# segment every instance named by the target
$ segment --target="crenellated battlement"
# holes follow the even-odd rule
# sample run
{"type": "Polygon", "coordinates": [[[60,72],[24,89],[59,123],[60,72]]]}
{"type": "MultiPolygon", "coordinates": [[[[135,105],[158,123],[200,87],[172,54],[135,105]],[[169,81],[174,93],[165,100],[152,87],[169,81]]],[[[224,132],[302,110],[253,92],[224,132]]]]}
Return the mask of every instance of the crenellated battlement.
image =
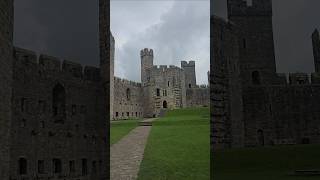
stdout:
{"type": "Polygon", "coordinates": [[[181,65],[182,69],[184,67],[194,67],[195,65],[195,61],[188,61],[190,62],[185,61],[181,61],[181,65]]]}
{"type": "Polygon", "coordinates": [[[140,51],[140,53],[141,57],[146,56],[153,56],[153,49],[144,48],[144,49],[140,51]]]}
{"type": "Polygon", "coordinates": [[[268,16],[272,15],[272,1],[270,0],[252,0],[252,4],[249,4],[248,1],[244,0],[228,0],[228,16],[253,16],[268,16]]]}
{"type": "Polygon", "coordinates": [[[166,65],[154,65],[152,69],[154,71],[164,71],[162,72],[167,71],[178,70],[182,70],[182,69],[176,66],[172,65],[169,66],[169,67],[166,65]]]}
{"type": "Polygon", "coordinates": [[[31,66],[29,65],[35,66],[42,70],[45,74],[45,72],[52,73],[57,73],[61,72],[67,76],[79,79],[82,79],[90,81],[96,81],[94,82],[100,81],[101,78],[100,73],[100,68],[89,66],[82,66],[81,64],[74,62],[66,60],[61,61],[59,58],[47,55],[41,54],[38,58],[36,53],[32,51],[20,48],[15,47],[14,50],[14,57],[15,62],[20,63],[24,66],[31,66]]]}
{"type": "Polygon", "coordinates": [[[291,73],[287,74],[283,73],[277,73],[277,79],[276,84],[283,85],[306,85],[315,84],[313,85],[319,84],[320,86],[320,74],[318,73],[310,73],[312,74],[304,73],[291,73]]]}
{"type": "Polygon", "coordinates": [[[133,86],[138,87],[142,87],[141,84],[141,83],[136,82],[125,79],[120,78],[118,77],[114,77],[114,82],[117,83],[121,83],[125,85],[133,86]]]}

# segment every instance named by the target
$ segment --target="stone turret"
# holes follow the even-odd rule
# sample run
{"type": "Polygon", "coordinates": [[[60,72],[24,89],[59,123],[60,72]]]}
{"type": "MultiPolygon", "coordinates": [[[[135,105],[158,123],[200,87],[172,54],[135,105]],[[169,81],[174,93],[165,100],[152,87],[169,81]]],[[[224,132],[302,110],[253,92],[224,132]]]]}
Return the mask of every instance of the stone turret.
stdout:
{"type": "Polygon", "coordinates": [[[186,88],[192,88],[196,87],[196,80],[195,65],[195,61],[191,61],[187,62],[185,61],[181,61],[181,67],[184,71],[185,75],[185,84],[186,88]]]}
{"type": "Polygon", "coordinates": [[[148,76],[149,76],[147,72],[153,67],[153,50],[151,49],[146,48],[140,51],[141,61],[141,81],[143,85],[148,82],[148,76]]]}
{"type": "Polygon", "coordinates": [[[320,44],[319,31],[317,29],[313,32],[312,36],[313,50],[314,59],[315,71],[317,73],[319,73],[320,71],[320,44]]]}

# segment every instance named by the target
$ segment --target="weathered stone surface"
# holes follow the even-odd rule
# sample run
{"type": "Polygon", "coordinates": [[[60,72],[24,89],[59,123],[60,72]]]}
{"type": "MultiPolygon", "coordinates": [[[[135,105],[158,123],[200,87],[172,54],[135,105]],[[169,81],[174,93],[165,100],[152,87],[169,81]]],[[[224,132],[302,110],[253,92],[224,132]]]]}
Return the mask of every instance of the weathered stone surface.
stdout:
{"type": "Polygon", "coordinates": [[[141,61],[141,83],[134,82],[116,77],[114,77],[114,89],[111,91],[115,91],[111,101],[113,105],[113,120],[121,119],[140,118],[144,117],[148,118],[153,117],[158,117],[164,109],[173,109],[185,107],[204,106],[209,106],[209,86],[199,86],[196,84],[195,67],[195,62],[193,61],[188,62],[182,61],[181,64],[181,68],[170,65],[169,67],[165,65],[155,66],[153,63],[154,50],[146,48],[140,51],[141,61]]]}
{"type": "Polygon", "coordinates": [[[9,179],[10,148],[10,144],[11,118],[11,105],[12,73],[12,65],[13,33],[13,0],[0,1],[0,148],[0,179],[9,179]]]}
{"type": "Polygon", "coordinates": [[[318,31],[315,31],[312,36],[315,60],[316,72],[311,75],[302,73],[291,73],[287,76],[283,74],[276,73],[272,20],[272,9],[271,0],[253,0],[252,6],[248,6],[244,0],[230,0],[228,3],[228,22],[216,16],[211,17],[211,35],[212,50],[210,82],[211,90],[211,118],[212,124],[211,129],[212,147],[216,149],[232,147],[245,147],[284,144],[320,143],[320,128],[319,124],[320,116],[320,89],[318,68],[320,49],[320,43],[318,31]]]}
{"type": "Polygon", "coordinates": [[[38,58],[35,52],[19,48],[13,48],[12,44],[13,4],[12,0],[0,1],[0,80],[1,84],[0,93],[1,98],[0,103],[0,179],[18,180],[23,179],[64,179],[69,180],[74,179],[93,180],[108,179],[109,175],[109,118],[109,104],[110,64],[108,48],[110,32],[108,30],[109,24],[108,10],[110,1],[100,0],[100,26],[101,64],[100,68],[92,67],[84,67],[80,64],[65,60],[63,62],[57,58],[43,54],[38,58]]]}

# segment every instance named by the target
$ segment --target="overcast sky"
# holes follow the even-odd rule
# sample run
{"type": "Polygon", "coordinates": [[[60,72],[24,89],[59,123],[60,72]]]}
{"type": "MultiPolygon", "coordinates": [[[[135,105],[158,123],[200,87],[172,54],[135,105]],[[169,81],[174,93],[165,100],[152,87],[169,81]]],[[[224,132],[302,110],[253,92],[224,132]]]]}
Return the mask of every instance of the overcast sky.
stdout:
{"type": "Polygon", "coordinates": [[[210,55],[210,11],[209,0],[193,0],[149,1],[139,0],[133,1],[113,0],[111,3],[111,30],[115,38],[116,45],[115,64],[115,75],[126,78],[131,80],[140,81],[140,50],[144,48],[152,48],[154,51],[154,65],[175,65],[180,67],[180,62],[193,60],[196,61],[196,75],[198,84],[207,84],[207,71],[209,71],[210,55]]]}
{"type": "MultiPolygon", "coordinates": [[[[320,28],[320,13],[319,9],[320,5],[320,0],[273,0],[273,22],[277,68],[278,72],[314,72],[313,56],[311,36],[315,28],[320,28]]],[[[214,0],[214,5],[213,3],[214,14],[226,18],[226,0],[214,0]]]]}
{"type": "MultiPolygon", "coordinates": [[[[196,60],[196,66],[198,83],[207,83],[206,73],[209,68],[209,0],[178,0],[174,1],[166,0],[149,1],[139,0],[112,0],[111,5],[111,28],[116,40],[116,75],[122,77],[138,81],[140,80],[140,60],[139,53],[142,48],[153,48],[155,53],[155,64],[172,64],[180,66],[180,60],[196,60]]],[[[44,53],[84,64],[98,66],[99,62],[98,55],[98,0],[23,0],[15,0],[15,20],[14,45],[33,50],[39,53],[44,53]]],[[[314,72],[311,38],[311,34],[315,28],[320,28],[320,21],[319,0],[273,0],[273,17],[276,57],[278,72],[314,72]]],[[[226,0],[214,0],[214,14],[226,17],[226,0]]]]}

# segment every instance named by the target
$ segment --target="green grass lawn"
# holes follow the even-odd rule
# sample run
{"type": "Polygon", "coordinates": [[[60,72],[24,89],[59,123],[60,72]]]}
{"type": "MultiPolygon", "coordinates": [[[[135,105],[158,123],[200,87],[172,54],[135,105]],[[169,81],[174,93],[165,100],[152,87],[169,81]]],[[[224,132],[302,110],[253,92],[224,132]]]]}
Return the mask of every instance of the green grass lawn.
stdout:
{"type": "Polygon", "coordinates": [[[210,176],[210,149],[209,132],[210,128],[209,119],[209,108],[196,108],[194,109],[186,109],[174,110],[167,113],[166,117],[156,120],[153,124],[152,128],[145,151],[144,158],[141,164],[138,179],[141,180],[198,180],[209,180],[210,176]]]}
{"type": "Polygon", "coordinates": [[[111,124],[110,133],[110,145],[114,144],[115,143],[120,140],[120,139],[126,135],[133,129],[136,127],[137,127],[138,123],[139,120],[123,120],[119,121],[110,123],[111,124]]]}
{"type": "Polygon", "coordinates": [[[298,145],[294,146],[283,146],[260,148],[240,149],[236,149],[220,151],[215,152],[213,156],[213,179],[216,180],[285,180],[319,180],[320,176],[306,177],[287,176],[287,174],[295,170],[316,169],[320,169],[320,145],[298,145]]]}

